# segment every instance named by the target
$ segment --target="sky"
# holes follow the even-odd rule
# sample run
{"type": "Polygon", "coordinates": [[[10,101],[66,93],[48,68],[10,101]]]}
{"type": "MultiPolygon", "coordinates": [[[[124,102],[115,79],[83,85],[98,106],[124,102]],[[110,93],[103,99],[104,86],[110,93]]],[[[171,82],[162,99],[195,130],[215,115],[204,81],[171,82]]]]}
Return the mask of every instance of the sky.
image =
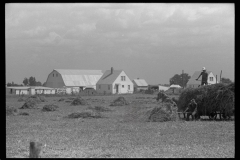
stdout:
{"type": "Polygon", "coordinates": [[[37,81],[44,83],[47,79],[48,75],[54,69],[73,69],[108,70],[112,67],[117,70],[124,70],[130,79],[141,78],[145,79],[148,84],[169,84],[169,79],[176,74],[186,73],[192,76],[195,71],[199,71],[204,67],[219,77],[222,69],[222,77],[228,78],[234,81],[235,59],[235,3],[120,3],[6,3],[5,6],[5,44],[6,82],[13,82],[18,84],[22,84],[24,78],[35,77],[37,81]]]}

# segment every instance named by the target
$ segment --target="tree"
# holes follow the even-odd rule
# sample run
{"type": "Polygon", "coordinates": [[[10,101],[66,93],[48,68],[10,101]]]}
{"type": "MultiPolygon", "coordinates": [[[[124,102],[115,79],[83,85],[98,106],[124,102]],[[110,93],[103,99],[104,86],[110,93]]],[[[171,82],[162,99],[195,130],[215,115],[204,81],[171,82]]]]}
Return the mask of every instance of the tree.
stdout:
{"type": "Polygon", "coordinates": [[[42,86],[46,86],[46,82],[45,81],[42,85],[42,86]]]}
{"type": "Polygon", "coordinates": [[[221,83],[228,83],[226,84],[231,83],[233,82],[228,78],[223,78],[225,77],[221,78],[221,83]]]}
{"type": "Polygon", "coordinates": [[[32,86],[36,86],[36,81],[35,77],[30,76],[32,77],[29,78],[29,85],[32,86]]]}
{"type": "Polygon", "coordinates": [[[28,78],[24,78],[23,83],[26,87],[29,83],[29,82],[28,78]]]}
{"type": "Polygon", "coordinates": [[[42,86],[42,84],[39,80],[38,83],[37,81],[35,85],[38,86],[42,86]]]}
{"type": "Polygon", "coordinates": [[[182,87],[186,86],[186,85],[188,81],[191,77],[186,73],[182,73],[184,74],[178,74],[180,75],[176,74],[171,78],[170,78],[169,82],[170,80],[170,85],[174,84],[179,85],[182,87]]]}

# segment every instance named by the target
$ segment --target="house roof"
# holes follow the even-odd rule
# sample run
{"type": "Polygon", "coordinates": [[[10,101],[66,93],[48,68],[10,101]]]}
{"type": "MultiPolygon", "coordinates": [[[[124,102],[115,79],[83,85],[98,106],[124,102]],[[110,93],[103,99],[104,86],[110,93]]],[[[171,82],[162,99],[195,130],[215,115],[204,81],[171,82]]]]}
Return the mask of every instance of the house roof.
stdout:
{"type": "Polygon", "coordinates": [[[181,86],[180,85],[176,85],[172,84],[169,88],[181,88],[181,86]]]}
{"type": "MultiPolygon", "coordinates": [[[[187,84],[199,84],[200,86],[201,82],[201,76],[199,77],[199,81],[196,80],[201,73],[203,71],[195,71],[194,73],[189,80],[187,84]]],[[[207,71],[208,75],[212,72],[211,71],[207,71]]]]}
{"type": "Polygon", "coordinates": [[[113,73],[111,74],[110,75],[111,71],[112,70],[106,70],[102,76],[97,83],[98,84],[112,84],[123,70],[113,70],[113,73]]]}
{"type": "Polygon", "coordinates": [[[138,86],[148,86],[147,82],[143,79],[133,79],[133,82],[138,86]]]}
{"type": "Polygon", "coordinates": [[[31,87],[22,86],[18,87],[20,86],[16,86],[12,87],[6,87],[12,89],[17,89],[26,90],[30,88],[31,87]]]}
{"type": "Polygon", "coordinates": [[[165,91],[169,89],[169,87],[159,85],[159,90],[164,90],[165,91]]]}
{"type": "Polygon", "coordinates": [[[53,69],[56,71],[60,73],[63,79],[65,86],[92,86],[96,85],[97,81],[100,79],[103,74],[101,70],[77,70],[59,69],[53,69]]]}
{"type": "Polygon", "coordinates": [[[41,89],[50,90],[55,89],[53,88],[41,86],[31,86],[31,88],[37,89],[41,89]]]}

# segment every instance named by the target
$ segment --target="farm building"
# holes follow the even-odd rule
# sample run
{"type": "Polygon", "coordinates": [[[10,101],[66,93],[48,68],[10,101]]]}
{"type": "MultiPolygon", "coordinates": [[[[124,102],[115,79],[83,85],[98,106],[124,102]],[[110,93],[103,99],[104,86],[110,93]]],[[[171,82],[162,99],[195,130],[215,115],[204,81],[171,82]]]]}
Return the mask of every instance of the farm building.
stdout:
{"type": "Polygon", "coordinates": [[[135,93],[137,91],[143,90],[147,90],[148,89],[148,85],[146,81],[143,79],[142,79],[136,78],[138,79],[133,79],[132,81],[134,85],[134,89],[135,93]]]}
{"type": "Polygon", "coordinates": [[[118,94],[129,93],[133,93],[133,84],[132,82],[123,70],[114,70],[112,66],[111,69],[112,70],[106,70],[103,75],[99,80],[97,83],[96,88],[97,93],[104,94],[118,94]]]}
{"type": "MultiPolygon", "coordinates": [[[[201,71],[195,71],[194,73],[189,80],[187,84],[187,88],[196,88],[200,86],[201,84],[201,79],[202,77],[200,76],[198,81],[196,80],[201,73],[201,71]]],[[[215,84],[219,82],[217,81],[215,76],[214,75],[211,71],[206,71],[208,74],[208,78],[207,83],[210,84],[215,84]]]]}
{"type": "Polygon", "coordinates": [[[55,89],[47,87],[37,86],[29,86],[19,87],[15,86],[17,87],[6,87],[6,94],[24,95],[28,95],[41,94],[55,94],[55,89]]]}
{"type": "Polygon", "coordinates": [[[56,88],[65,88],[67,94],[71,94],[72,92],[77,93],[80,91],[78,90],[83,90],[84,88],[89,87],[96,89],[96,84],[103,74],[101,70],[77,70],[59,69],[54,69],[48,76],[45,86],[47,87],[56,88]]]}
{"type": "Polygon", "coordinates": [[[169,87],[165,86],[159,85],[159,91],[165,91],[169,89],[169,87]]]}

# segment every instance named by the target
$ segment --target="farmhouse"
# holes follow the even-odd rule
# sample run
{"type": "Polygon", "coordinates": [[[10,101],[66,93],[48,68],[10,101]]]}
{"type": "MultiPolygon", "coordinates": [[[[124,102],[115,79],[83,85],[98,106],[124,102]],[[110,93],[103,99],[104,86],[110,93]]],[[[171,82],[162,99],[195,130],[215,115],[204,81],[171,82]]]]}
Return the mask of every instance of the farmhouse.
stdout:
{"type": "Polygon", "coordinates": [[[114,70],[112,66],[111,69],[112,70],[106,70],[103,75],[99,80],[97,83],[96,88],[97,93],[104,94],[118,94],[129,93],[133,93],[133,84],[132,82],[123,70],[114,70]]]}
{"type": "MultiPolygon", "coordinates": [[[[198,81],[196,80],[201,73],[201,71],[195,71],[191,78],[189,80],[187,84],[187,88],[196,88],[200,86],[201,84],[201,79],[202,77],[200,76],[198,81]]],[[[219,82],[217,81],[215,76],[214,75],[211,71],[206,71],[208,74],[208,78],[207,83],[210,84],[215,84],[219,82]]]]}
{"type": "Polygon", "coordinates": [[[73,92],[79,92],[79,90],[82,90],[87,87],[91,87],[95,89],[96,89],[96,84],[103,74],[101,70],[78,70],[58,69],[54,69],[48,76],[45,86],[47,87],[56,88],[64,88],[66,89],[66,93],[70,94],[73,92]]]}
{"type": "Polygon", "coordinates": [[[148,85],[147,82],[143,79],[142,79],[136,78],[138,79],[133,79],[132,81],[134,85],[134,92],[142,90],[147,90],[148,89],[148,85]]]}

